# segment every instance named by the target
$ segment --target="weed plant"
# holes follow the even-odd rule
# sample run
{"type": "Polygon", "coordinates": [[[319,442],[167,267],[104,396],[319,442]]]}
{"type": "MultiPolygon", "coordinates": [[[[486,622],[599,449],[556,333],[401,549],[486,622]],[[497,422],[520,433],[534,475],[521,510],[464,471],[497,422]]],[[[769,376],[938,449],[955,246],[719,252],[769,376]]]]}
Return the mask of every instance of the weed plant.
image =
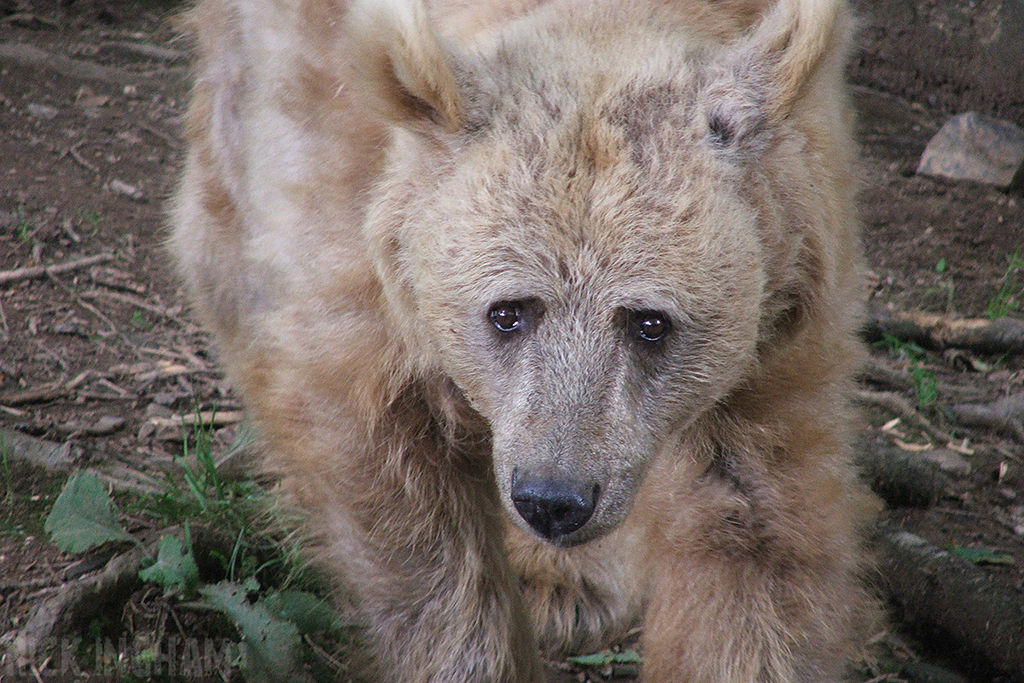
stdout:
{"type": "MultiPolygon", "coordinates": [[[[296,530],[300,521],[252,479],[226,479],[218,469],[211,445],[211,430],[196,419],[196,427],[184,437],[182,454],[164,474],[164,489],[160,494],[123,496],[133,516],[144,516],[164,532],[139,574],[140,580],[163,589],[165,598],[182,608],[222,615],[236,631],[242,654],[235,662],[246,679],[257,681],[308,681],[336,678],[337,673],[325,651],[347,648],[353,634],[352,625],[342,622],[329,605],[312,592],[318,581],[301,560],[296,530]],[[199,535],[216,540],[200,544],[199,535]],[[209,570],[210,559],[221,571],[209,570]]],[[[95,476],[81,473],[71,476],[47,518],[45,527],[55,545],[68,552],[83,553],[105,544],[127,548],[142,544],[124,528],[113,500],[95,476]]],[[[239,439],[250,438],[243,428],[239,439]]]]}
{"type": "Polygon", "coordinates": [[[999,291],[989,300],[986,310],[986,317],[993,320],[1011,315],[1019,311],[1021,307],[1021,302],[1024,297],[1024,259],[1017,250],[1010,258],[1008,267],[1002,278],[999,291]]]}
{"type": "Polygon", "coordinates": [[[876,347],[888,349],[894,356],[907,362],[915,387],[915,391],[918,407],[923,410],[933,408],[937,402],[938,394],[937,385],[934,373],[923,365],[927,354],[924,348],[917,344],[886,334],[882,340],[876,343],[876,347]]]}

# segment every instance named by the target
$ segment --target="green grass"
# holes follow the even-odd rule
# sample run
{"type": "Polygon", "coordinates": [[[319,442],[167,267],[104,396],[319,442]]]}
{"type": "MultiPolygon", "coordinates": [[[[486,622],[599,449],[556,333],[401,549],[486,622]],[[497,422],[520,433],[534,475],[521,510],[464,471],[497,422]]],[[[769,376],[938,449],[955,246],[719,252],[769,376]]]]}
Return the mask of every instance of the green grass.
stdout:
{"type": "Polygon", "coordinates": [[[933,373],[920,365],[916,362],[911,362],[911,374],[914,382],[918,405],[922,409],[934,406],[937,400],[938,394],[936,379],[933,373]]]}
{"type": "Polygon", "coordinates": [[[13,496],[12,479],[10,465],[10,455],[8,446],[4,435],[0,433],[0,475],[2,475],[5,491],[5,506],[10,506],[13,501],[13,496]]]}
{"type": "Polygon", "coordinates": [[[78,213],[79,218],[82,223],[90,223],[94,231],[97,229],[101,220],[101,216],[96,212],[90,209],[81,209],[78,213]]]}
{"type": "Polygon", "coordinates": [[[886,334],[883,339],[875,344],[876,347],[888,349],[894,356],[908,363],[910,371],[914,384],[918,407],[922,409],[927,409],[932,407],[936,404],[938,396],[937,383],[933,372],[926,368],[922,363],[926,360],[927,352],[923,347],[915,343],[899,339],[893,336],[886,334]]]}
{"type": "Polygon", "coordinates": [[[920,309],[950,315],[955,313],[956,288],[954,275],[950,262],[944,258],[940,258],[935,264],[933,269],[937,277],[934,284],[922,290],[915,305],[920,309]]]}
{"type": "Polygon", "coordinates": [[[18,240],[23,243],[28,242],[32,234],[31,226],[23,210],[20,206],[16,209],[17,233],[18,240]]]}
{"type": "Polygon", "coordinates": [[[140,331],[148,331],[153,328],[153,324],[144,313],[136,309],[132,314],[130,321],[133,328],[140,331]]]}
{"type": "Polygon", "coordinates": [[[1024,297],[1024,259],[1017,250],[1009,259],[1008,267],[1002,278],[999,291],[989,300],[986,310],[986,317],[992,320],[1008,316],[1020,310],[1021,302],[1024,297]]]}
{"type": "MultiPolygon", "coordinates": [[[[129,509],[167,526],[188,522],[197,524],[226,541],[223,548],[211,550],[211,554],[218,563],[229,581],[262,580],[268,571],[283,572],[275,575],[273,582],[288,585],[298,581],[302,570],[296,543],[290,541],[290,531],[298,527],[298,519],[280,509],[273,498],[251,478],[238,481],[225,479],[218,470],[211,446],[212,430],[205,427],[197,419],[196,426],[183,438],[182,456],[175,458],[173,467],[164,472],[164,492],[142,497],[129,509]]],[[[239,438],[249,438],[243,429],[239,438]]]]}

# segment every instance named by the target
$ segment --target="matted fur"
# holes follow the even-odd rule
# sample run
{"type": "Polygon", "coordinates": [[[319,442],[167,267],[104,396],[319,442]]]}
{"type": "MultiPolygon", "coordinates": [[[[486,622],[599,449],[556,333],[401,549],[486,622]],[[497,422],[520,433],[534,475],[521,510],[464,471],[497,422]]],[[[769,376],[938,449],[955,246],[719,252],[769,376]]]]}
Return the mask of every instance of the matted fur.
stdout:
{"type": "Polygon", "coordinates": [[[382,678],[402,682],[540,681],[538,645],[551,652],[591,651],[643,624],[644,681],[835,681],[871,610],[857,577],[862,564],[858,530],[872,508],[849,467],[847,391],[857,361],[859,247],[850,118],[841,79],[851,21],[843,0],[280,0],[202,0],[188,17],[198,43],[197,79],[188,116],[189,155],[172,210],[174,254],[265,444],[267,466],[307,510],[327,568],[356,597],[382,678]],[[589,522],[550,543],[537,538],[511,502],[511,481],[518,471],[595,485],[596,507],[589,522]],[[642,341],[629,326],[638,311],[657,311],[672,323],[663,341],[642,341]],[[487,314],[497,302],[522,302],[523,326],[512,336],[497,332],[487,314]]]}

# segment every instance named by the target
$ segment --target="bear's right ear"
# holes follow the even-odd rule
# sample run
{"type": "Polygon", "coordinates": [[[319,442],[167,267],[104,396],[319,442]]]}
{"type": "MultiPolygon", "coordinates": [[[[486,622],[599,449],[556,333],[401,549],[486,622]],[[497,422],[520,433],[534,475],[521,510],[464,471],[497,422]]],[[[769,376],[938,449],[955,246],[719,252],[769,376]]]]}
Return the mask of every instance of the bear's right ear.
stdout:
{"type": "Polygon", "coordinates": [[[451,133],[463,126],[464,107],[455,74],[451,64],[452,56],[446,53],[430,25],[422,0],[356,0],[349,9],[347,30],[351,52],[356,85],[370,107],[386,120],[399,124],[432,121],[451,133]]]}

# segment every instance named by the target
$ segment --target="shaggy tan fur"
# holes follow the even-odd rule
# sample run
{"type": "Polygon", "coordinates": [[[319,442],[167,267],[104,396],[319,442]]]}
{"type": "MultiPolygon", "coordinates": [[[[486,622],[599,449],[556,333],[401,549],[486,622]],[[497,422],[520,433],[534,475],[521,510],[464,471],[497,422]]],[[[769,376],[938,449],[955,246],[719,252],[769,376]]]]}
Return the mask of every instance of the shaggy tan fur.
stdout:
{"type": "Polygon", "coordinates": [[[857,577],[862,564],[858,530],[871,509],[849,466],[849,378],[861,354],[857,345],[859,249],[850,119],[841,80],[851,20],[843,0],[365,0],[202,0],[188,18],[198,42],[197,78],[188,119],[189,156],[173,209],[173,249],[204,321],[214,330],[228,370],[247,402],[266,446],[266,462],[307,510],[329,570],[358,598],[382,679],[407,682],[540,681],[538,645],[553,653],[596,649],[643,623],[644,681],[728,682],[835,681],[870,609],[857,577]],[[559,490],[580,519],[535,513],[533,494],[559,490]]]}

